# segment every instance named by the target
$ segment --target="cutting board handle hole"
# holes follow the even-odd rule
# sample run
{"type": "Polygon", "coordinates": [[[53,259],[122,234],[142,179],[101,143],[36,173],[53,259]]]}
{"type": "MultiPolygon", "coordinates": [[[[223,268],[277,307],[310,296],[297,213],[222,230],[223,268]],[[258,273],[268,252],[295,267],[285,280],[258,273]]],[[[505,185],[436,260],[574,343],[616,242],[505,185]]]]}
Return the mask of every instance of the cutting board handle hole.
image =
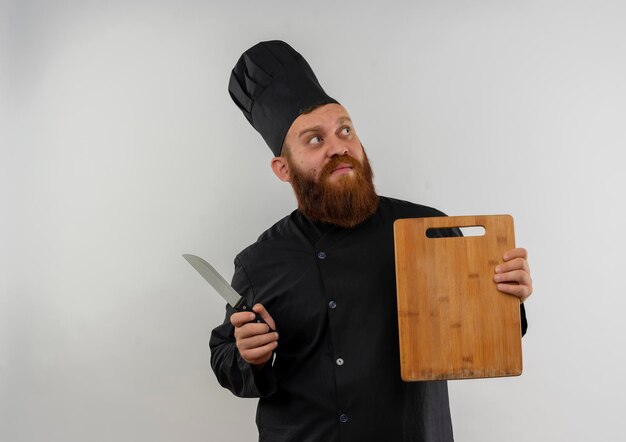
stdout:
{"type": "Polygon", "coordinates": [[[463,237],[469,237],[484,236],[486,232],[485,226],[466,226],[462,227],[457,227],[435,228],[430,228],[426,230],[426,236],[429,238],[436,238],[457,237],[459,236],[456,230],[457,229],[461,231],[463,237]]]}

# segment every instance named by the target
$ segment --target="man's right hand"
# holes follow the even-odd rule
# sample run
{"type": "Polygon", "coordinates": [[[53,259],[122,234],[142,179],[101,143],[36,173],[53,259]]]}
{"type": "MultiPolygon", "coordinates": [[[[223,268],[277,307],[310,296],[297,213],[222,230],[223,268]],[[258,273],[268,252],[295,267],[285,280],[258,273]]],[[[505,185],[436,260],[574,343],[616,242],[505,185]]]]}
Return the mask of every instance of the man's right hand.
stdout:
{"type": "Polygon", "coordinates": [[[278,333],[270,330],[275,330],[276,326],[274,321],[262,304],[255,304],[252,310],[258,314],[267,324],[251,322],[255,318],[255,314],[251,312],[238,312],[231,315],[230,320],[231,324],[235,327],[234,335],[236,340],[236,345],[241,356],[244,360],[255,367],[260,368],[271,359],[272,355],[278,344],[278,333]]]}

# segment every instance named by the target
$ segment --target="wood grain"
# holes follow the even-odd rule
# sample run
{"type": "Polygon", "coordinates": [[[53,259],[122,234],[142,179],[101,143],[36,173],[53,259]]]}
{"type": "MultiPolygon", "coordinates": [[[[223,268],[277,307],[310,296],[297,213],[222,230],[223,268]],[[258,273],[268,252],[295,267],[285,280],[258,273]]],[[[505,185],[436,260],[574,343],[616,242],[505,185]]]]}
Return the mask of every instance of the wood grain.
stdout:
{"type": "Polygon", "coordinates": [[[399,329],[402,379],[406,381],[479,378],[521,375],[522,369],[521,336],[519,299],[498,291],[493,278],[495,267],[503,262],[502,255],[515,246],[513,220],[508,214],[487,216],[440,217],[396,220],[394,227],[399,329]],[[468,227],[483,226],[486,230],[484,236],[428,238],[425,231],[433,228],[468,227]]]}

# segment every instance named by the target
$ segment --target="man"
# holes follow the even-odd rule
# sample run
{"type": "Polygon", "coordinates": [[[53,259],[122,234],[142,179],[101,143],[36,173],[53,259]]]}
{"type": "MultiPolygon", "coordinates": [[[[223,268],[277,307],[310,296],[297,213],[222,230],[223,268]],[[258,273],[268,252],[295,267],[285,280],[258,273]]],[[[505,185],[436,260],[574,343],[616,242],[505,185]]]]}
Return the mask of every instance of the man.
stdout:
{"type": "MultiPolygon", "coordinates": [[[[347,110],[324,92],[305,59],[283,41],[260,42],[242,55],[232,73],[228,91],[255,129],[259,131],[275,155],[270,164],[277,178],[292,185],[299,208],[263,233],[259,240],[236,256],[233,286],[268,324],[251,322],[255,315],[250,312],[236,312],[228,306],[224,324],[214,330],[210,340],[212,366],[221,385],[242,397],[259,397],[257,424],[261,441],[391,441],[453,441],[446,382],[402,382],[400,373],[392,223],[397,219],[444,215],[435,209],[376,195],[368,160],[347,110]]],[[[522,303],[533,290],[524,248],[509,251],[495,270],[494,282],[503,293],[520,297],[522,303]]],[[[526,327],[524,310],[521,304],[522,333],[526,327]]]]}

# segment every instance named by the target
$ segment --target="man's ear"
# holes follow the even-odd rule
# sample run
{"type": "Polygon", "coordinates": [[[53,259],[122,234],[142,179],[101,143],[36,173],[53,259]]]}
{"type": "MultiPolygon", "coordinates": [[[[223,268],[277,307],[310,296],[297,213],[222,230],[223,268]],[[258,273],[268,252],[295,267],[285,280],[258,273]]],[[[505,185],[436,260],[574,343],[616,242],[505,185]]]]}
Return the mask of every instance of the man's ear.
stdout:
{"type": "Polygon", "coordinates": [[[288,182],[290,181],[289,167],[285,158],[281,156],[272,158],[271,163],[271,167],[273,172],[281,181],[288,182]]]}

